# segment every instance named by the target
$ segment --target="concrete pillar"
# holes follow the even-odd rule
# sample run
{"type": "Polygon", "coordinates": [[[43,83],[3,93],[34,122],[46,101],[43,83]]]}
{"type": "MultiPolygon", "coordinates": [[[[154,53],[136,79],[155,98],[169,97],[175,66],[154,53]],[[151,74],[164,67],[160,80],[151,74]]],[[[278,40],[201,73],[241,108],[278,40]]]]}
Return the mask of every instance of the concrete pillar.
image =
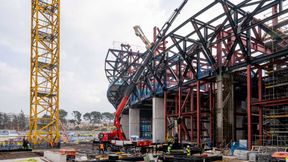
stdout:
{"type": "Polygon", "coordinates": [[[222,74],[218,74],[216,82],[217,82],[217,98],[216,115],[216,145],[223,142],[223,116],[224,118],[223,109],[223,88],[222,90],[223,84],[223,78],[222,74]]]}
{"type": "Polygon", "coordinates": [[[140,110],[138,109],[134,109],[130,108],[129,111],[129,138],[133,135],[141,136],[140,135],[140,110]]]}
{"type": "Polygon", "coordinates": [[[233,77],[230,75],[223,75],[219,74],[217,77],[217,102],[216,115],[216,119],[217,131],[216,129],[217,135],[217,143],[219,144],[225,141],[228,142],[235,139],[235,131],[234,133],[235,128],[234,105],[234,94],[233,77]]]}
{"type": "Polygon", "coordinates": [[[152,136],[153,142],[165,142],[165,127],[164,120],[165,116],[164,111],[164,99],[162,98],[155,98],[154,96],[152,103],[153,101],[152,114],[152,136]]]}
{"type": "Polygon", "coordinates": [[[130,137],[129,136],[129,115],[127,114],[122,114],[121,121],[120,120],[122,128],[122,129],[124,133],[126,138],[130,137]]]}

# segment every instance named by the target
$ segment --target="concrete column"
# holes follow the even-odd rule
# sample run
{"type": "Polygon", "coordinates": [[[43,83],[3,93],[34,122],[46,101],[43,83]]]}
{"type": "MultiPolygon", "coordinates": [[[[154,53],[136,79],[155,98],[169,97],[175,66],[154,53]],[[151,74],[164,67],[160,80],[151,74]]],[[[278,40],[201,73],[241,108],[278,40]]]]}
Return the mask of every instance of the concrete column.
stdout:
{"type": "Polygon", "coordinates": [[[155,98],[154,96],[152,103],[153,101],[152,114],[152,136],[153,142],[165,142],[165,126],[164,121],[165,117],[164,110],[164,99],[162,98],[155,98]]]}
{"type": "Polygon", "coordinates": [[[129,115],[125,114],[122,114],[121,121],[120,120],[122,128],[122,129],[124,133],[126,138],[130,137],[129,136],[129,115]]]}
{"type": "Polygon", "coordinates": [[[218,142],[219,143],[222,143],[223,141],[223,116],[224,118],[223,109],[223,89],[222,91],[223,83],[223,78],[222,74],[219,74],[217,77],[217,98],[216,115],[216,146],[218,142]]]}
{"type": "Polygon", "coordinates": [[[130,108],[129,111],[129,138],[133,135],[141,136],[140,135],[140,110],[138,109],[134,109],[130,108]]]}

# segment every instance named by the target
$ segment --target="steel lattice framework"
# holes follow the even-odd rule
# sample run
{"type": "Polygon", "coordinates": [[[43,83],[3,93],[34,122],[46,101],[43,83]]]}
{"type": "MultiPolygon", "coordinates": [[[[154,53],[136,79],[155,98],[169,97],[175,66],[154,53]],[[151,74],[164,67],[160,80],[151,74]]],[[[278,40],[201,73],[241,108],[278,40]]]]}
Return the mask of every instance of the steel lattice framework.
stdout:
{"type": "Polygon", "coordinates": [[[58,142],[60,137],[59,128],[59,72],[60,58],[59,60],[60,52],[60,0],[32,0],[31,35],[31,58],[30,91],[30,112],[29,135],[29,140],[34,144],[38,144],[47,143],[52,145],[58,142]]]}
{"type": "MultiPolygon", "coordinates": [[[[224,106],[215,101],[217,91],[223,91],[221,96],[216,97],[226,103],[231,95],[226,88],[222,89],[216,87],[222,87],[222,83],[229,82],[229,79],[223,79],[223,75],[232,75],[239,78],[243,78],[247,88],[246,94],[247,96],[247,128],[248,147],[251,148],[252,134],[252,117],[251,113],[252,105],[263,103],[261,87],[262,81],[258,81],[259,89],[258,95],[259,101],[255,103],[252,102],[252,80],[257,79],[257,75],[262,76],[262,69],[266,69],[276,63],[282,66],[287,66],[288,44],[287,24],[288,20],[287,17],[288,9],[283,0],[244,0],[238,4],[234,4],[227,0],[216,0],[195,14],[164,36],[164,45],[161,51],[157,52],[146,66],[141,78],[133,92],[129,104],[138,104],[154,96],[164,96],[166,133],[169,132],[171,117],[185,122],[179,122],[179,140],[185,140],[194,141],[201,145],[201,139],[208,138],[214,144],[224,139],[224,132],[229,130],[219,130],[217,125],[225,123],[226,119],[215,120],[215,114],[219,113],[226,114],[224,106]],[[219,15],[213,14],[216,11],[223,10],[219,15]],[[170,98],[174,98],[172,102],[170,98]]],[[[123,50],[109,49],[107,56],[113,54],[113,59],[106,59],[106,64],[113,62],[113,65],[119,64],[122,57],[127,57],[133,55],[134,58],[139,58],[137,62],[127,60],[125,67],[120,72],[118,66],[106,66],[105,70],[108,78],[111,83],[107,93],[108,100],[116,107],[123,96],[121,95],[129,83],[125,82],[128,76],[132,76],[142,62],[141,57],[147,52],[139,53],[133,52],[130,50],[123,50]],[[111,74],[117,73],[117,77],[111,79],[111,74]],[[131,72],[128,67],[134,67],[131,72]]],[[[263,134],[262,125],[263,121],[262,104],[259,108],[259,132],[260,138],[263,134]]],[[[230,140],[230,136],[227,136],[226,140],[230,140]]]]}

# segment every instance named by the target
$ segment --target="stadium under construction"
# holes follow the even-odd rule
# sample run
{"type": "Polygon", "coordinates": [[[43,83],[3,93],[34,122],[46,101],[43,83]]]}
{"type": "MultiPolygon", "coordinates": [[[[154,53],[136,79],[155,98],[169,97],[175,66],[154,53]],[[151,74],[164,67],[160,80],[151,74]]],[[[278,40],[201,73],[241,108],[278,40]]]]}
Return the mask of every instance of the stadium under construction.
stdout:
{"type": "Polygon", "coordinates": [[[127,138],[137,134],[140,138],[150,139],[154,142],[164,142],[172,138],[180,143],[187,142],[197,143],[199,147],[206,145],[217,147],[225,147],[229,142],[247,138],[248,150],[254,145],[287,146],[288,142],[288,62],[287,58],[288,52],[287,8],[286,1],[279,0],[271,1],[255,1],[245,0],[238,4],[223,0],[216,0],[163,36],[163,28],[154,27],[154,38],[152,45],[156,48],[148,61],[144,61],[149,52],[133,50],[129,44],[121,44],[120,49],[109,49],[105,61],[105,72],[110,84],[107,94],[109,100],[117,109],[130,84],[136,84],[132,91],[121,118],[121,126],[127,138]],[[138,80],[134,80],[139,69],[142,71],[138,80]],[[220,8],[223,12],[218,15],[212,13],[220,8]]]}
{"type": "MultiPolygon", "coordinates": [[[[288,2],[284,0],[243,0],[238,2],[226,0],[212,0],[197,12],[191,11],[189,18],[181,22],[179,18],[189,0],[182,0],[175,10],[162,27],[151,27],[153,35],[150,41],[139,25],[134,26],[135,33],[141,40],[146,49],[140,50],[131,45],[136,42],[120,43],[118,48],[108,49],[105,60],[104,68],[109,84],[107,91],[107,98],[116,110],[113,124],[106,121],[101,125],[104,129],[98,130],[100,124],[89,119],[86,130],[79,131],[81,122],[81,115],[75,115],[74,126],[72,132],[67,133],[67,129],[60,119],[60,32],[60,0],[31,0],[31,21],[30,100],[29,129],[14,137],[6,130],[0,132],[0,160],[36,156],[41,161],[114,161],[118,160],[139,161],[222,161],[245,160],[262,162],[288,160],[288,2]],[[78,121],[78,131],[75,126],[78,121]],[[28,150],[32,155],[26,154],[28,150]]],[[[88,113],[82,116],[90,118],[88,113]]],[[[196,3],[205,3],[201,1],[196,3]]]]}

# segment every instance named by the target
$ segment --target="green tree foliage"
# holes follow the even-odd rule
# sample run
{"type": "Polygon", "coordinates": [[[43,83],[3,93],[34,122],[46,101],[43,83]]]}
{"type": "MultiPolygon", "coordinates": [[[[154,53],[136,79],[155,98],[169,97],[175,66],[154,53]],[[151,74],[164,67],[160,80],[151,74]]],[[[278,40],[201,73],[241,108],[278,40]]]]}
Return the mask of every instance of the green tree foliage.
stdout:
{"type": "Polygon", "coordinates": [[[24,116],[26,115],[24,113],[22,110],[18,116],[19,123],[19,127],[20,129],[24,129],[24,130],[28,129],[28,123],[29,125],[28,120],[28,118],[24,116]]]}
{"type": "Polygon", "coordinates": [[[68,112],[63,109],[60,109],[59,112],[59,117],[61,121],[61,122],[66,124],[67,123],[67,119],[66,118],[68,114],[68,112]]]}
{"type": "Polygon", "coordinates": [[[91,120],[91,113],[88,113],[88,112],[84,114],[83,117],[85,121],[89,121],[89,123],[93,122],[91,120]]]}
{"type": "Polygon", "coordinates": [[[75,119],[70,119],[67,121],[75,126],[76,124],[77,123],[75,119]]]}
{"type": "Polygon", "coordinates": [[[91,117],[91,123],[95,124],[98,123],[98,124],[101,123],[102,118],[102,114],[100,112],[96,111],[93,111],[90,113],[91,117]]]}
{"type": "Polygon", "coordinates": [[[112,122],[110,121],[114,120],[114,114],[109,112],[106,112],[102,113],[103,119],[106,121],[112,122]]]}
{"type": "Polygon", "coordinates": [[[21,131],[29,129],[28,128],[28,117],[26,117],[24,113],[22,111],[18,114],[13,114],[1,113],[0,111],[0,129],[8,129],[21,131]]]}
{"type": "Polygon", "coordinates": [[[77,122],[75,123],[79,125],[81,123],[82,119],[81,118],[82,114],[78,111],[73,111],[72,114],[74,118],[74,120],[77,122]]]}

